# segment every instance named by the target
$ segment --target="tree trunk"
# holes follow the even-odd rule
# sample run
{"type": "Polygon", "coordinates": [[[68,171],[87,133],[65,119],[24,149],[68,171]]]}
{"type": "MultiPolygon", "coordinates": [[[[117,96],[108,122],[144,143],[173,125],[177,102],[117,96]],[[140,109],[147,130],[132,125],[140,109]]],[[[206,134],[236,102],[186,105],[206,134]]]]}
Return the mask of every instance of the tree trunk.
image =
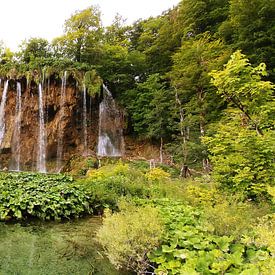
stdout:
{"type": "Polygon", "coordinates": [[[163,163],[163,139],[161,136],[160,141],[160,163],[163,163]]]}
{"type": "MultiPolygon", "coordinates": [[[[204,105],[204,91],[202,87],[201,86],[198,90],[198,101],[200,109],[199,118],[200,132],[200,136],[201,138],[205,136],[206,116],[206,111],[203,105],[204,105]]],[[[208,173],[209,171],[210,173],[210,164],[209,159],[205,156],[207,155],[205,150],[202,150],[203,159],[202,162],[202,166],[204,171],[208,173]]]]}
{"type": "Polygon", "coordinates": [[[178,96],[177,90],[175,95],[176,97],[176,102],[179,106],[180,120],[180,130],[182,142],[181,147],[182,145],[183,162],[180,174],[181,175],[179,176],[186,177],[189,175],[191,175],[190,171],[187,165],[188,149],[187,142],[189,138],[189,127],[184,128],[184,111],[182,108],[181,102],[178,96]]]}

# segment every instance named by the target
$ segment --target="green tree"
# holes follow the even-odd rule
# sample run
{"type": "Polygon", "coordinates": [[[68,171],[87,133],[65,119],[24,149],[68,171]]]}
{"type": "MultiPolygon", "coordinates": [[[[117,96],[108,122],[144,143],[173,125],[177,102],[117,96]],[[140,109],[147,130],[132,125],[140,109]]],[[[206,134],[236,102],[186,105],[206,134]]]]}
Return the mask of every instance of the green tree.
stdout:
{"type": "Polygon", "coordinates": [[[243,199],[250,198],[255,199],[268,198],[267,189],[269,185],[274,186],[275,168],[275,135],[274,130],[268,130],[264,131],[264,136],[258,135],[256,131],[252,130],[244,124],[242,113],[235,109],[228,109],[223,119],[218,123],[213,125],[213,130],[214,134],[203,138],[204,143],[207,145],[211,155],[210,159],[213,166],[212,175],[216,182],[220,183],[222,188],[232,193],[239,193],[243,199]]]}
{"type": "Polygon", "coordinates": [[[248,1],[238,0],[231,0],[230,5],[229,18],[224,22],[220,28],[220,32],[228,44],[232,45],[234,50],[241,49],[246,54],[253,64],[258,64],[262,62],[266,63],[272,76],[271,79],[274,80],[275,57],[275,50],[274,46],[275,40],[274,34],[275,30],[274,18],[275,10],[275,0],[252,0],[248,1]]]}
{"type": "Polygon", "coordinates": [[[130,43],[129,34],[130,26],[126,26],[125,23],[126,20],[120,15],[118,14],[117,13],[111,25],[106,27],[104,34],[104,42],[105,40],[108,44],[115,45],[119,45],[124,47],[128,47],[130,43]]]}
{"type": "Polygon", "coordinates": [[[217,111],[223,106],[223,102],[211,92],[213,88],[210,84],[210,78],[208,74],[211,70],[220,66],[224,63],[228,56],[228,52],[225,48],[221,41],[212,39],[208,34],[204,34],[200,38],[196,39],[191,38],[183,42],[182,46],[179,50],[173,57],[174,64],[170,75],[172,84],[175,90],[176,102],[178,107],[179,127],[180,136],[178,138],[181,142],[177,142],[178,146],[182,146],[182,150],[178,149],[176,150],[179,154],[178,158],[181,159],[186,172],[188,166],[201,160],[205,169],[209,169],[206,154],[204,147],[200,142],[200,138],[205,135],[207,122],[217,116],[217,111]]]}
{"type": "Polygon", "coordinates": [[[185,0],[180,2],[178,9],[179,11],[179,17],[178,21],[180,24],[180,28],[183,33],[185,38],[191,37],[205,32],[209,32],[213,35],[217,30],[221,23],[226,19],[228,15],[229,5],[229,0],[195,0],[197,1],[189,0],[185,0]]]}
{"type": "Polygon", "coordinates": [[[57,38],[53,41],[53,46],[55,50],[55,53],[57,56],[64,55],[70,58],[75,61],[79,62],[86,61],[91,56],[92,52],[98,50],[98,45],[102,38],[102,33],[103,31],[101,21],[101,14],[98,8],[94,6],[88,8],[81,11],[78,11],[65,21],[64,28],[65,35],[57,38]]]}
{"type": "Polygon", "coordinates": [[[215,127],[214,133],[203,139],[208,146],[211,155],[211,159],[213,166],[213,176],[223,187],[234,192],[241,192],[245,197],[256,198],[263,196],[267,197],[267,189],[269,185],[274,186],[275,168],[275,126],[274,122],[275,108],[275,102],[273,94],[275,86],[271,82],[260,79],[266,75],[265,63],[253,68],[249,63],[247,58],[239,51],[233,54],[223,70],[211,72],[212,80],[217,89],[217,93],[223,97],[228,101],[230,107],[225,114],[225,116],[215,127]]]}
{"type": "Polygon", "coordinates": [[[154,74],[149,76],[145,82],[137,84],[136,88],[128,92],[130,101],[128,106],[128,110],[131,117],[132,126],[137,134],[142,137],[160,141],[160,161],[162,161],[163,142],[169,140],[172,134],[175,130],[176,125],[175,111],[173,110],[174,106],[174,97],[172,92],[165,81],[161,78],[160,74],[154,74]]]}
{"type": "Polygon", "coordinates": [[[262,80],[262,77],[267,76],[266,65],[262,63],[256,67],[251,66],[248,59],[239,51],[234,52],[231,57],[231,58],[222,71],[214,71],[209,74],[213,77],[212,82],[217,88],[217,93],[226,99],[230,103],[231,103],[241,111],[247,124],[251,127],[256,130],[258,134],[263,134],[263,129],[266,128],[274,127],[274,118],[275,112],[274,97],[273,95],[275,86],[271,82],[262,80]]]}
{"type": "Polygon", "coordinates": [[[25,40],[20,46],[20,50],[19,55],[21,55],[22,61],[26,63],[28,63],[33,60],[37,58],[46,58],[51,56],[51,51],[49,43],[46,39],[40,38],[32,38],[28,40],[25,40]]]}

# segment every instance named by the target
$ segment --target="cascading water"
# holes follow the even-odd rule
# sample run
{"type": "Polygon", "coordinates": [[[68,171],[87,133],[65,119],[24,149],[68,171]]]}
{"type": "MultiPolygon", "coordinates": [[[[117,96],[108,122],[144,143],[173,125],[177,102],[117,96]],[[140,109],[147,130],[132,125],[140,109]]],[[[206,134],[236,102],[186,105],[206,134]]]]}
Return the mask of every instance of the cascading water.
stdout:
{"type": "Polygon", "coordinates": [[[99,132],[97,154],[99,156],[111,156],[115,157],[122,156],[124,152],[124,144],[122,124],[122,115],[116,105],[111,93],[105,85],[103,85],[103,99],[99,107],[99,132]]]}
{"type": "Polygon", "coordinates": [[[1,101],[0,108],[0,145],[1,147],[4,138],[5,132],[5,109],[7,97],[8,87],[9,80],[7,80],[4,85],[4,88],[1,101]]]}
{"type": "Polygon", "coordinates": [[[38,143],[37,162],[37,169],[39,172],[46,173],[46,135],[44,118],[44,114],[43,97],[43,93],[42,84],[39,84],[39,128],[38,143]]]}
{"type": "Polygon", "coordinates": [[[10,169],[16,171],[20,171],[20,166],[21,150],[20,146],[21,128],[21,124],[22,108],[22,104],[21,93],[22,91],[20,82],[17,82],[17,88],[16,105],[15,124],[13,136],[12,145],[12,163],[10,169]]]}
{"type": "MultiPolygon", "coordinates": [[[[64,131],[63,131],[61,123],[59,125],[57,137],[58,137],[57,151],[56,170],[59,173],[62,167],[63,151],[63,139],[64,131]]],[[[61,88],[60,105],[60,121],[62,121],[64,116],[64,108],[66,96],[66,85],[67,73],[65,70],[62,80],[61,88]]]]}
{"type": "Polygon", "coordinates": [[[85,86],[84,84],[83,91],[83,132],[84,148],[84,156],[88,155],[87,154],[88,145],[87,130],[87,91],[85,86]]]}

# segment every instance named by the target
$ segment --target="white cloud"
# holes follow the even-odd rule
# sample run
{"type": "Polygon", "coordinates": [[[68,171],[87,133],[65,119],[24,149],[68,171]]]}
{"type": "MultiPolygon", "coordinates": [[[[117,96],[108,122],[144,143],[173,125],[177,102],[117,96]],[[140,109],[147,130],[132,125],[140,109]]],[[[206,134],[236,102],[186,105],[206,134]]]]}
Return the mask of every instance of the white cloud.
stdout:
{"type": "Polygon", "coordinates": [[[9,47],[13,50],[25,39],[32,37],[41,37],[49,40],[62,34],[64,21],[72,15],[77,10],[81,10],[91,5],[98,5],[102,12],[103,23],[107,25],[111,23],[116,13],[121,14],[124,18],[128,19],[128,24],[140,18],[146,18],[150,16],[155,16],[179,3],[181,0],[93,0],[23,0],[2,0],[0,5],[1,9],[0,22],[0,39],[9,47]]]}

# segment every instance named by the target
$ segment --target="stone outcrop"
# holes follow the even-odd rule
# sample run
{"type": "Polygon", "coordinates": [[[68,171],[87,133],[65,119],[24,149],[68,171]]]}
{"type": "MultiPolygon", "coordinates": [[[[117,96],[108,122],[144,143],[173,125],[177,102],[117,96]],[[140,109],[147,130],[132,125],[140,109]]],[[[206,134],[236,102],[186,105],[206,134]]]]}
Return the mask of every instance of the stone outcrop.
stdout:
{"type": "MultiPolygon", "coordinates": [[[[70,156],[76,154],[80,155],[84,152],[83,143],[83,112],[82,91],[77,88],[74,80],[69,80],[65,92],[65,104],[63,111],[63,115],[61,115],[60,103],[61,89],[61,80],[54,79],[50,81],[50,85],[44,85],[43,93],[44,95],[44,104],[45,124],[47,140],[46,154],[47,166],[47,171],[55,171],[58,137],[57,138],[59,126],[63,132],[63,148],[64,162],[70,158],[70,156]]],[[[35,170],[37,157],[38,141],[39,116],[38,103],[38,86],[33,81],[27,88],[26,81],[21,81],[22,89],[22,113],[20,143],[20,152],[21,156],[20,165],[23,170],[35,170]]],[[[5,111],[5,119],[6,129],[4,139],[1,145],[0,164],[0,168],[9,168],[12,160],[12,151],[14,139],[15,114],[16,98],[16,81],[10,81],[5,111]]],[[[98,131],[98,98],[87,97],[87,118],[88,154],[95,154],[98,131]]],[[[2,95],[3,87],[0,88],[0,96],[2,95]]]]}
{"type": "MultiPolygon", "coordinates": [[[[47,172],[57,172],[57,163],[58,129],[61,129],[63,134],[63,153],[62,166],[65,166],[69,159],[79,156],[89,156],[96,157],[99,131],[99,106],[103,99],[103,93],[99,96],[93,98],[88,95],[86,103],[87,107],[87,147],[85,151],[84,144],[83,103],[83,91],[78,88],[75,80],[71,77],[68,78],[65,92],[65,103],[61,112],[61,79],[53,76],[43,84],[43,90],[44,116],[46,135],[46,160],[47,172]]],[[[35,82],[31,82],[28,86],[26,79],[20,80],[22,88],[22,98],[21,131],[19,139],[20,143],[20,170],[27,171],[36,171],[38,147],[39,123],[39,97],[38,86],[35,82]]],[[[19,153],[15,151],[14,146],[16,138],[15,133],[16,111],[16,80],[10,80],[5,110],[5,133],[3,141],[0,148],[0,168],[5,170],[14,168],[14,163],[15,155],[19,153]]],[[[124,112],[118,108],[115,113],[112,108],[107,108],[106,114],[102,114],[101,124],[102,132],[107,133],[112,143],[119,148],[115,141],[116,129],[121,136],[126,127],[124,116],[124,112]],[[108,119],[104,119],[107,115],[108,119]]],[[[147,142],[143,143],[128,137],[125,141],[125,148],[123,144],[123,156],[130,159],[158,159],[158,148],[147,142]]],[[[0,89],[0,100],[3,92],[4,81],[3,80],[0,89]]]]}

